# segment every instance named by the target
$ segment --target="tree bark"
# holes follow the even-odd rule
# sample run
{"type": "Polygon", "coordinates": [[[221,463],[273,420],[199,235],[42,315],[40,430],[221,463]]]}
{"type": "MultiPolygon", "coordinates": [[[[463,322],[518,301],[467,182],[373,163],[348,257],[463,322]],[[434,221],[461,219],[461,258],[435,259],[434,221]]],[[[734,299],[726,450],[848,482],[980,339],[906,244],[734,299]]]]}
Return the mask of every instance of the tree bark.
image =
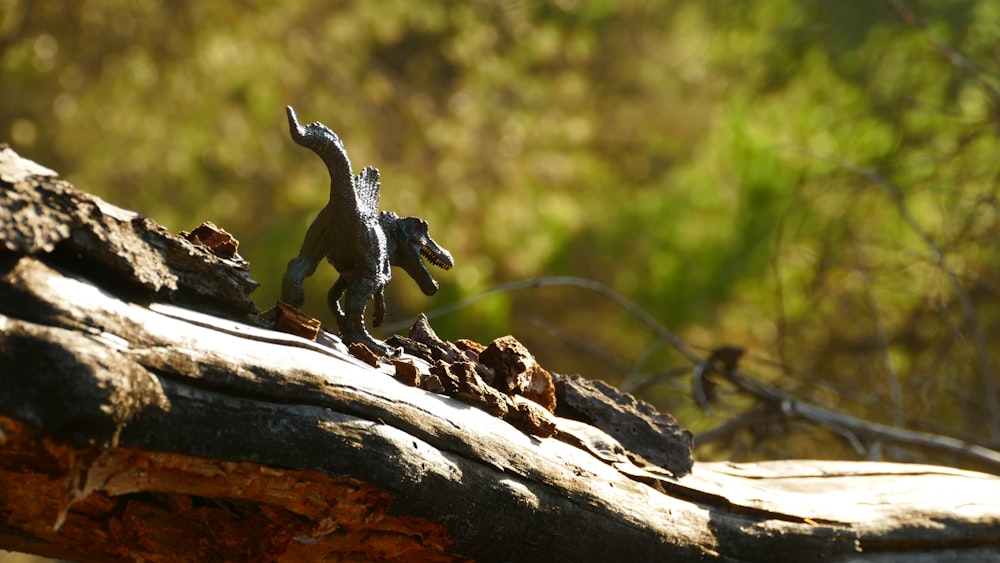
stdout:
{"type": "Polygon", "coordinates": [[[80,192],[0,146],[0,525],[0,547],[81,561],[349,561],[645,561],[718,559],[728,561],[814,560],[867,561],[975,560],[1000,556],[1000,477],[939,467],[880,463],[789,461],[752,464],[697,463],[689,475],[651,462],[656,452],[633,453],[608,433],[582,421],[556,417],[556,436],[534,437],[476,407],[396,381],[391,363],[372,367],[350,356],[325,332],[316,342],[266,329],[254,321],[248,272],[238,255],[227,258],[167,233],[152,222],[80,192]]]}

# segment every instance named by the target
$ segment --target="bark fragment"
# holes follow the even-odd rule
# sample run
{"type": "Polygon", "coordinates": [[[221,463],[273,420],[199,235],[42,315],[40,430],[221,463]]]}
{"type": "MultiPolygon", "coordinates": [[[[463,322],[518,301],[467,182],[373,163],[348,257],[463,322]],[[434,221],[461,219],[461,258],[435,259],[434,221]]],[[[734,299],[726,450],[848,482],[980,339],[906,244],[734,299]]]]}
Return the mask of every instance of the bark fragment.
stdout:
{"type": "Polygon", "coordinates": [[[348,345],[348,350],[351,355],[371,366],[377,368],[379,365],[379,356],[364,344],[359,342],[353,342],[348,345]]]}
{"type": "Polygon", "coordinates": [[[420,380],[419,386],[425,390],[452,396],[506,421],[526,433],[542,437],[550,437],[556,434],[556,424],[550,413],[555,408],[555,392],[548,372],[539,366],[527,349],[511,336],[504,337],[487,346],[467,340],[452,343],[438,337],[425,315],[420,315],[411,328],[408,337],[394,336],[387,340],[388,344],[399,347],[430,364],[429,375],[420,380]],[[494,366],[504,369],[504,385],[497,387],[494,366]],[[484,354],[493,365],[488,365],[483,359],[484,354]],[[520,382],[512,387],[510,381],[520,382]],[[537,400],[546,401],[540,405],[537,400]]]}
{"type": "Polygon", "coordinates": [[[228,232],[209,221],[205,221],[200,226],[189,232],[185,231],[181,231],[180,236],[196,245],[206,246],[214,255],[227,259],[233,259],[238,257],[238,253],[239,241],[228,232]]]}
{"type": "Polygon", "coordinates": [[[321,321],[305,314],[298,309],[279,299],[274,309],[264,314],[273,323],[273,327],[277,330],[315,341],[321,328],[321,321]]]}
{"type": "Polygon", "coordinates": [[[554,412],[556,407],[556,396],[551,376],[548,371],[541,367],[527,348],[512,336],[503,336],[490,343],[479,355],[479,362],[494,372],[493,386],[501,391],[511,395],[521,395],[536,402],[550,412],[554,412]]]}
{"type": "Polygon", "coordinates": [[[598,380],[589,380],[577,375],[555,375],[555,386],[559,404],[556,410],[556,415],[582,421],[597,427],[616,439],[628,450],[653,464],[670,469],[677,477],[690,473],[693,463],[692,453],[693,439],[690,432],[682,428],[670,414],[660,412],[651,405],[598,380]]]}

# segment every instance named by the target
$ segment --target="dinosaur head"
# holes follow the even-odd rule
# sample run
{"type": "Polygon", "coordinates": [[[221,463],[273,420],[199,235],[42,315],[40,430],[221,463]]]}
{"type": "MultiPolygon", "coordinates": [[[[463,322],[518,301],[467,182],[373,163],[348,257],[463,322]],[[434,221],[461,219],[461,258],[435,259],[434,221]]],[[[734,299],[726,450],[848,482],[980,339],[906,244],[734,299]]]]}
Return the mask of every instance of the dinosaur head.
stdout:
{"type": "Polygon", "coordinates": [[[401,218],[391,212],[382,212],[379,217],[386,232],[391,264],[403,268],[417,283],[424,294],[433,295],[438,291],[438,284],[428,271],[421,257],[434,266],[446,270],[452,269],[454,263],[451,254],[439,245],[429,236],[427,223],[418,217],[407,217],[401,218]]]}

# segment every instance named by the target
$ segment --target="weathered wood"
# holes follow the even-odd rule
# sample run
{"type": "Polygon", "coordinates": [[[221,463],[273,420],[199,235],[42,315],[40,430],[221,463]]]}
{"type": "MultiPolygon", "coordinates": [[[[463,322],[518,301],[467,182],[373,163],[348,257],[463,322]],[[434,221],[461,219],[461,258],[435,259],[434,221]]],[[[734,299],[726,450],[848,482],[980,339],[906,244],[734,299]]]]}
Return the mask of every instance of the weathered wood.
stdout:
{"type": "MultiPolygon", "coordinates": [[[[67,486],[74,491],[74,475],[92,473],[84,449],[104,443],[96,457],[125,448],[154,452],[176,452],[214,460],[253,461],[271,467],[362,477],[370,485],[393,496],[392,510],[470,529],[463,542],[456,537],[456,552],[479,558],[511,550],[519,561],[541,557],[569,560],[629,553],[641,558],[655,557],[666,538],[696,553],[690,539],[635,524],[649,505],[661,504],[662,515],[682,509],[705,518],[704,510],[675,500],[633,480],[583,451],[559,441],[534,439],[494,417],[456,401],[402,385],[384,373],[345,359],[321,355],[307,349],[245,339],[266,332],[252,327],[229,326],[225,332],[176,318],[183,317],[210,324],[212,319],[167,306],[147,307],[123,303],[82,281],[25,256],[9,266],[2,276],[0,299],[15,305],[13,315],[2,317],[5,375],[0,384],[17,391],[0,399],[0,411],[8,418],[29,423],[34,435],[61,437],[59,442],[83,449],[80,464],[63,468],[67,486]],[[58,358],[66,369],[38,369],[37,358],[58,358]],[[16,300],[8,300],[9,287],[31,288],[16,300]],[[75,327],[86,318],[91,330],[81,334],[75,327]],[[537,512],[549,514],[543,519],[526,517],[537,512]],[[486,530],[506,530],[495,537],[486,530]]],[[[95,487],[83,483],[76,487],[79,497],[95,487]]],[[[241,498],[237,488],[222,497],[241,498]]],[[[224,469],[216,478],[229,479],[224,469]]]]}
{"type": "MultiPolygon", "coordinates": [[[[585,422],[556,417],[556,437],[535,438],[478,408],[395,381],[398,367],[384,362],[376,369],[351,357],[322,330],[315,342],[255,326],[248,316],[246,272],[209,252],[177,241],[147,221],[116,223],[119,213],[49,177],[14,174],[0,162],[0,195],[6,202],[27,201],[50,220],[71,222],[44,244],[28,239],[46,234],[23,207],[0,213],[0,237],[22,237],[0,252],[0,547],[87,561],[319,560],[536,561],[768,560],[917,561],[939,556],[968,561],[1000,556],[1000,478],[931,466],[797,461],[759,464],[698,464],[682,479],[655,464],[655,454],[637,456],[611,435],[585,422]],[[152,252],[128,267],[90,266],[81,240],[96,240],[94,220],[152,252]],[[170,261],[205,260],[201,276],[229,267],[227,293],[242,287],[244,297],[208,297],[209,279],[190,285],[170,261]],[[162,302],[192,303],[191,295],[214,302],[227,319],[162,302]],[[172,286],[145,282],[147,267],[174,281],[172,286]],[[33,201],[25,188],[45,195],[33,201]]],[[[425,370],[427,364],[413,357],[410,365],[425,370]]]]}
{"type": "Polygon", "coordinates": [[[55,173],[19,156],[4,145],[0,145],[0,247],[12,253],[34,255],[41,253],[54,254],[53,258],[68,263],[94,279],[104,279],[105,286],[144,295],[155,300],[175,300],[223,315],[241,317],[258,311],[249,295],[258,284],[249,278],[247,265],[238,254],[232,259],[225,259],[215,255],[208,247],[171,235],[153,221],[77,190],[71,185],[54,177],[55,173]]]}

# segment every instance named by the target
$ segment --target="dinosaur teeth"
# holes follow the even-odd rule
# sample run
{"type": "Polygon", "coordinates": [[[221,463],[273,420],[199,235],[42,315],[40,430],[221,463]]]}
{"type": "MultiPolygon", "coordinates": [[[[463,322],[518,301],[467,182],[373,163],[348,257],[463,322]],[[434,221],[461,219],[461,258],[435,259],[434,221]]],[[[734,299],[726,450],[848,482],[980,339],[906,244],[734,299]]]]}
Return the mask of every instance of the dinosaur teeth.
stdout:
{"type": "Polygon", "coordinates": [[[445,262],[436,255],[430,251],[427,247],[421,247],[420,251],[421,255],[425,258],[432,264],[437,267],[446,270],[450,270],[451,266],[445,262]]]}

